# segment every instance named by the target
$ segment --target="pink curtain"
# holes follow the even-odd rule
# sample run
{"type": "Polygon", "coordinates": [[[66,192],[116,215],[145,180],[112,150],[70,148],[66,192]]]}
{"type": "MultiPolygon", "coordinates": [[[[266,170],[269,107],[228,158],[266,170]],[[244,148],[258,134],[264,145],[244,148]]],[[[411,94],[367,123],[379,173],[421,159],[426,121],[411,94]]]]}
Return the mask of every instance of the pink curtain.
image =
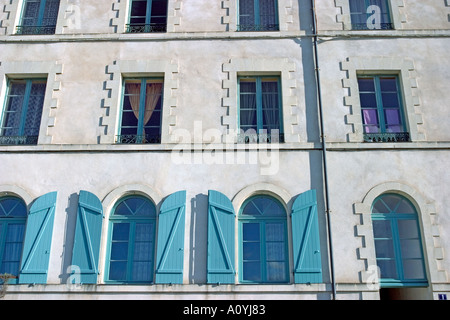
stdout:
{"type": "MultiPolygon", "coordinates": [[[[149,121],[158,102],[162,91],[162,83],[148,83],[146,87],[146,94],[144,114],[143,124],[145,125],[149,121]]],[[[140,95],[141,85],[138,83],[127,83],[126,88],[130,96],[128,96],[131,106],[133,113],[137,119],[139,119],[140,107],[140,95]]],[[[145,128],[143,132],[144,140],[145,138],[145,128]]]]}

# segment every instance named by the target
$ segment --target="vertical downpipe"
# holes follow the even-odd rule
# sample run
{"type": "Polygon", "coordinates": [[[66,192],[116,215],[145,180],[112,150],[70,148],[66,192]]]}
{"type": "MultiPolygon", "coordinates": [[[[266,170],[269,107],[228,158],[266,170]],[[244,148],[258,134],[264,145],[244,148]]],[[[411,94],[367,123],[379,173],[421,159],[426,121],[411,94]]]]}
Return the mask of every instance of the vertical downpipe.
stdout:
{"type": "Polygon", "coordinates": [[[329,192],[327,168],[327,152],[326,141],[324,131],[323,113],[321,91],[319,61],[318,57],[317,32],[317,20],[315,4],[315,0],[311,0],[311,7],[313,28],[312,30],[313,34],[314,54],[314,64],[316,76],[318,107],[319,111],[320,131],[322,143],[323,167],[325,199],[325,206],[327,219],[328,241],[329,246],[330,266],[332,293],[332,299],[336,301],[336,286],[334,268],[333,248],[332,241],[331,221],[329,203],[329,192]]]}

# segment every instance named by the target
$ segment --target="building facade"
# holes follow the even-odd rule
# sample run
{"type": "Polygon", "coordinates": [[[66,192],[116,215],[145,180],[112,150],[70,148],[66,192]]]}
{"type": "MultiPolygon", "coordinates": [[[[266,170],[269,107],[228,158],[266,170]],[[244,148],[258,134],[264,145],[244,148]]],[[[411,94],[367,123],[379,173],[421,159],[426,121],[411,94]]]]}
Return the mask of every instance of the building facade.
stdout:
{"type": "Polygon", "coordinates": [[[449,1],[383,0],[216,0],[119,0],[97,1],[61,0],[0,0],[0,38],[0,274],[4,275],[2,299],[386,299],[445,299],[450,293],[449,274],[450,224],[448,192],[450,144],[448,74],[450,42],[450,5],[449,1]]]}

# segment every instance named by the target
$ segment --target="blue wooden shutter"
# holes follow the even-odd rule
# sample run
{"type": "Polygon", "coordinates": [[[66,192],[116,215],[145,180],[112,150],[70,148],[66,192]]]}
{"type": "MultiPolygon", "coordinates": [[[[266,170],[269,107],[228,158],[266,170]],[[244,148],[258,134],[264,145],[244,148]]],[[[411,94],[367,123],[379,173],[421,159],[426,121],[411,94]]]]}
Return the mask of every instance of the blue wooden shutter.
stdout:
{"type": "Polygon", "coordinates": [[[19,276],[19,283],[24,284],[28,283],[45,284],[47,280],[48,269],[52,237],[57,193],[52,192],[38,198],[32,205],[28,216],[22,257],[21,270],[19,276]]]}
{"type": "Polygon", "coordinates": [[[235,281],[235,214],[233,206],[231,202],[226,196],[219,192],[210,190],[208,196],[209,201],[208,210],[208,240],[207,283],[234,283],[235,281]]]}
{"type": "Polygon", "coordinates": [[[322,269],[320,249],[320,243],[317,207],[316,190],[310,190],[299,195],[293,203],[291,216],[292,220],[292,229],[294,260],[294,277],[295,283],[322,283],[322,269]]]}
{"type": "Polygon", "coordinates": [[[97,283],[98,265],[103,216],[103,209],[101,201],[92,193],[85,191],[80,191],[74,242],[72,261],[72,265],[78,266],[80,269],[80,283],[93,284],[97,283]]]}
{"type": "Polygon", "coordinates": [[[184,250],[185,211],[186,195],[186,191],[180,191],[171,195],[165,199],[161,206],[158,221],[157,257],[156,268],[156,274],[155,283],[177,283],[181,284],[183,280],[184,250]]]}

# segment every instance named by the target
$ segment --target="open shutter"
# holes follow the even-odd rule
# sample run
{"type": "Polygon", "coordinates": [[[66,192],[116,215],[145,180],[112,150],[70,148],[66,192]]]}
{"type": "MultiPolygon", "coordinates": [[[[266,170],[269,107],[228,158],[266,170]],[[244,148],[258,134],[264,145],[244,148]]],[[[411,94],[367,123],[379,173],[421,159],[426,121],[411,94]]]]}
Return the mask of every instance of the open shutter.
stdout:
{"type": "Polygon", "coordinates": [[[233,206],[231,202],[226,196],[219,192],[210,190],[208,194],[208,245],[207,278],[207,283],[222,283],[231,284],[235,282],[235,266],[234,262],[235,254],[235,214],[233,206]]]}
{"type": "Polygon", "coordinates": [[[19,284],[46,284],[47,278],[53,227],[55,211],[57,192],[52,192],[38,198],[32,205],[28,216],[22,257],[21,270],[19,276],[19,284]]]}
{"type": "Polygon", "coordinates": [[[80,267],[80,283],[93,284],[97,283],[98,265],[103,216],[103,209],[101,201],[92,193],[85,191],[80,191],[74,242],[72,261],[72,265],[80,267]]]}
{"type": "Polygon", "coordinates": [[[157,257],[155,283],[177,283],[181,284],[183,281],[184,247],[185,215],[186,191],[180,191],[171,195],[165,199],[161,206],[158,221],[157,257]]]}
{"type": "Polygon", "coordinates": [[[292,228],[294,259],[294,277],[295,283],[322,283],[322,269],[320,249],[320,244],[317,207],[316,190],[311,190],[299,195],[293,203],[291,216],[292,220],[292,228]]]}

